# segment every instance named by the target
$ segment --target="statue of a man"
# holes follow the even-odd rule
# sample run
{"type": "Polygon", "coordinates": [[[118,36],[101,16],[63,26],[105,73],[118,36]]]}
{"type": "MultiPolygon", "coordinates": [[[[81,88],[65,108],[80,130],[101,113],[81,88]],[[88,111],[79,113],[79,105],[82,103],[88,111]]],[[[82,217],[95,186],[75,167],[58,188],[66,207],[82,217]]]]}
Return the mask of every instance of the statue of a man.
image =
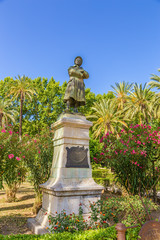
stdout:
{"type": "Polygon", "coordinates": [[[76,57],[74,61],[75,65],[70,67],[68,70],[68,71],[70,78],[69,82],[68,82],[64,98],[64,101],[67,105],[66,111],[70,111],[69,110],[70,107],[74,107],[74,112],[78,112],[77,107],[85,105],[85,85],[83,79],[85,79],[89,78],[89,74],[81,67],[80,67],[82,64],[82,59],[79,55],[78,57],[76,57]]]}

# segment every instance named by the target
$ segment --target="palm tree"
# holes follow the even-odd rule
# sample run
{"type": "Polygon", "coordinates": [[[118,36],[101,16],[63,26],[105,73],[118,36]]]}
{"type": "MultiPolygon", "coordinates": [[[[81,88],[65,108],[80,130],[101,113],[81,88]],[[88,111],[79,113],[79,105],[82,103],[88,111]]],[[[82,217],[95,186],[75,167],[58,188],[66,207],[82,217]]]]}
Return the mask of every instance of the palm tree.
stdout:
{"type": "Polygon", "coordinates": [[[124,82],[116,83],[116,87],[112,86],[110,86],[114,89],[113,94],[116,96],[115,101],[118,108],[118,110],[123,110],[124,108],[124,106],[128,99],[128,95],[130,92],[132,88],[132,85],[134,84],[129,84],[127,81],[127,83],[123,81],[124,82]]]}
{"type": "Polygon", "coordinates": [[[12,106],[12,102],[10,100],[0,99],[0,126],[3,127],[6,125],[4,124],[8,124],[8,119],[9,119],[13,122],[15,122],[14,115],[16,113],[16,109],[15,111],[12,106]]]}
{"type": "Polygon", "coordinates": [[[37,93],[35,91],[35,90],[30,79],[24,75],[21,78],[18,74],[18,78],[16,78],[10,88],[9,93],[12,97],[17,99],[20,98],[20,113],[19,130],[19,136],[21,140],[22,134],[22,127],[23,109],[23,104],[26,98],[29,98],[27,99],[32,100],[32,96],[37,93]]]}
{"type": "Polygon", "coordinates": [[[141,83],[140,85],[136,83],[134,86],[133,92],[132,92],[124,110],[126,114],[125,116],[127,117],[131,117],[129,118],[132,119],[135,117],[138,117],[139,121],[140,124],[145,122],[148,124],[151,119],[152,119],[154,107],[155,107],[159,98],[156,97],[155,92],[150,91],[151,87],[147,89],[146,83],[143,88],[141,83]]]}
{"type": "MultiPolygon", "coordinates": [[[[155,81],[151,81],[147,84],[150,86],[152,87],[150,88],[155,88],[155,87],[160,90],[160,76],[152,74],[151,80],[152,79],[155,81]]],[[[157,70],[160,72],[160,69],[157,70]]]]}
{"type": "Polygon", "coordinates": [[[118,128],[120,128],[120,130],[123,126],[127,127],[127,125],[124,118],[122,121],[122,117],[121,112],[116,110],[114,102],[112,99],[107,100],[102,98],[99,102],[95,102],[93,107],[92,108],[93,112],[94,110],[94,114],[87,117],[92,119],[94,124],[93,126],[94,136],[97,137],[101,135],[102,134],[109,132],[117,132],[118,128]]]}

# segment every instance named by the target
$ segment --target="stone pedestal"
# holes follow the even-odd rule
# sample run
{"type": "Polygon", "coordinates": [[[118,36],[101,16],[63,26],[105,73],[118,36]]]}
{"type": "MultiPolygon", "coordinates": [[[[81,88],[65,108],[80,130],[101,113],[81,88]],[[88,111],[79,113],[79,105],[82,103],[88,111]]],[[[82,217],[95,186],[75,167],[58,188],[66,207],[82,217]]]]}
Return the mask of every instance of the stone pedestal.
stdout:
{"type": "Polygon", "coordinates": [[[41,185],[43,193],[43,198],[42,207],[35,219],[29,219],[28,222],[29,228],[31,228],[34,233],[45,233],[48,226],[49,228],[48,216],[50,215],[54,216],[56,212],[59,213],[63,210],[65,210],[67,215],[73,213],[78,214],[80,203],[83,208],[84,217],[89,214],[89,208],[90,202],[95,202],[100,199],[101,193],[104,188],[100,185],[96,184],[92,178],[92,171],[90,163],[89,146],[89,129],[92,125],[91,121],[87,121],[85,117],[80,115],[70,114],[62,114],[56,123],[53,124],[53,129],[55,130],[54,137],[54,153],[52,166],[51,173],[49,180],[45,183],[41,185]]]}

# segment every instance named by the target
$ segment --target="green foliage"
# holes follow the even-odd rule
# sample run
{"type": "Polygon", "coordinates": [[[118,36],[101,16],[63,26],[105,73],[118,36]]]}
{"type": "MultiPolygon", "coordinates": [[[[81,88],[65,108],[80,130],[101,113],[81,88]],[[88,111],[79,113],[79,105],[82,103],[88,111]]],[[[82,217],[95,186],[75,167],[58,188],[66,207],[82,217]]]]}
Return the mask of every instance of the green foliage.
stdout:
{"type": "Polygon", "coordinates": [[[124,82],[116,83],[115,82],[116,87],[112,86],[110,87],[112,87],[114,91],[112,93],[117,97],[113,99],[115,100],[114,101],[116,105],[118,110],[121,110],[119,109],[123,110],[125,105],[125,104],[129,98],[129,96],[128,98],[130,92],[132,88],[132,85],[134,84],[130,84],[123,81],[124,82]]]}
{"type": "Polygon", "coordinates": [[[96,155],[96,154],[100,154],[102,150],[103,146],[102,147],[99,143],[99,139],[94,138],[92,133],[90,130],[90,139],[89,143],[90,149],[90,158],[92,166],[92,168],[97,168],[98,166],[99,165],[95,163],[94,158],[96,155]]]}
{"type": "Polygon", "coordinates": [[[115,240],[117,239],[115,227],[110,227],[106,229],[90,230],[89,230],[82,232],[77,232],[73,233],[67,232],[51,234],[39,235],[10,235],[8,236],[0,235],[0,240],[42,240],[40,239],[47,240],[100,240],[98,239],[105,240],[115,240]]]}
{"type": "Polygon", "coordinates": [[[15,100],[19,100],[20,104],[19,124],[19,134],[21,140],[22,134],[22,126],[23,110],[23,106],[25,99],[32,100],[32,96],[35,94],[36,94],[34,87],[32,83],[32,80],[27,77],[26,78],[24,74],[21,78],[18,74],[18,78],[17,78],[10,84],[9,85],[9,89],[8,93],[13,99],[11,100],[17,99],[15,100]]]}
{"type": "MultiPolygon", "coordinates": [[[[64,108],[63,98],[65,91],[67,83],[65,81],[62,86],[59,86],[59,82],[57,82],[52,78],[48,80],[44,78],[43,79],[39,77],[33,80],[26,78],[26,84],[28,87],[27,82],[30,82],[30,87],[36,90],[36,94],[32,95],[32,101],[26,98],[23,104],[23,111],[22,128],[22,132],[25,134],[29,133],[30,135],[34,135],[41,132],[41,130],[49,126],[57,120],[57,118],[62,112],[64,108]]],[[[9,77],[4,79],[4,81],[0,80],[0,95],[3,99],[5,97],[9,100],[12,98],[12,103],[14,108],[20,113],[20,109],[19,99],[14,98],[13,100],[12,96],[16,94],[16,89],[17,89],[15,85],[16,81],[9,77]],[[8,95],[9,91],[13,95],[8,95]]],[[[19,119],[17,115],[16,122],[14,126],[16,132],[19,128],[19,119]]]]}
{"type": "MultiPolygon", "coordinates": [[[[151,81],[147,84],[151,86],[151,88],[155,88],[156,87],[159,91],[160,89],[160,76],[153,74],[152,75],[151,79],[154,81],[151,81]]],[[[160,72],[160,69],[157,70],[160,72]]]]}
{"type": "Polygon", "coordinates": [[[113,177],[112,175],[111,177],[112,173],[110,173],[109,169],[104,168],[100,169],[96,168],[97,169],[93,169],[92,172],[92,176],[95,182],[99,184],[104,186],[105,187],[109,185],[111,185],[109,184],[113,181],[113,177]]]}
{"type": "MultiPolygon", "coordinates": [[[[67,232],[51,234],[39,235],[28,235],[30,234],[24,235],[7,235],[0,235],[0,240],[44,240],[116,240],[117,238],[115,227],[113,226],[114,227],[109,227],[105,229],[88,230],[83,232],[77,232],[73,233],[67,232]]],[[[128,229],[126,233],[126,240],[137,240],[139,231],[141,229],[138,227],[134,229],[128,229]]]]}
{"type": "Polygon", "coordinates": [[[124,110],[125,112],[126,117],[131,119],[135,118],[138,120],[138,124],[149,124],[154,118],[154,111],[158,103],[159,106],[159,102],[160,98],[154,94],[156,93],[154,92],[152,92],[150,87],[149,89],[146,84],[143,86],[136,83],[135,82],[134,88],[129,97],[124,110]]]}
{"type": "Polygon", "coordinates": [[[13,122],[15,122],[14,115],[16,114],[16,110],[13,109],[12,102],[10,100],[6,100],[3,98],[2,100],[0,97],[0,127],[5,127],[3,126],[8,125],[8,123],[12,121],[13,122]]]}
{"type": "Polygon", "coordinates": [[[160,156],[160,134],[159,129],[154,129],[148,126],[142,124],[140,125],[131,125],[129,130],[122,129],[118,137],[111,133],[107,133],[101,140],[100,142],[103,142],[103,150],[97,158],[103,162],[103,164],[109,165],[114,169],[114,173],[117,181],[131,194],[137,194],[140,192],[143,194],[147,193],[156,182],[159,176],[160,164],[159,160],[160,156]]]}
{"type": "Polygon", "coordinates": [[[38,78],[37,78],[33,80],[33,85],[36,89],[37,95],[33,96],[32,102],[27,102],[25,106],[24,113],[23,128],[23,132],[31,134],[29,135],[34,135],[41,132],[41,130],[51,126],[57,119],[64,109],[63,97],[65,92],[66,85],[66,81],[62,86],[59,86],[59,82],[56,82],[52,77],[50,80],[43,78],[44,79],[38,78]]]}
{"type": "Polygon", "coordinates": [[[118,129],[122,129],[123,125],[127,127],[126,120],[119,110],[118,112],[117,109],[117,108],[113,100],[111,99],[106,100],[105,98],[101,98],[99,102],[95,102],[93,105],[92,109],[94,113],[93,114],[93,115],[88,116],[88,119],[92,119],[94,124],[92,129],[93,131],[93,136],[96,137],[103,135],[103,134],[109,132],[107,131],[117,132],[118,129]]]}

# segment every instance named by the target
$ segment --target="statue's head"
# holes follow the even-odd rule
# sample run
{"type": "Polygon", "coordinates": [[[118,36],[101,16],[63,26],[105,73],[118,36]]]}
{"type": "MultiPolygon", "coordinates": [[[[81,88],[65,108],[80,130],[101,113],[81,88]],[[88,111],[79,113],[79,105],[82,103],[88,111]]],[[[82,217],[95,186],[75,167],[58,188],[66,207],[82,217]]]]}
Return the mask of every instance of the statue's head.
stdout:
{"type": "Polygon", "coordinates": [[[76,65],[81,66],[83,61],[81,57],[79,56],[77,56],[74,61],[74,62],[76,65]]]}

